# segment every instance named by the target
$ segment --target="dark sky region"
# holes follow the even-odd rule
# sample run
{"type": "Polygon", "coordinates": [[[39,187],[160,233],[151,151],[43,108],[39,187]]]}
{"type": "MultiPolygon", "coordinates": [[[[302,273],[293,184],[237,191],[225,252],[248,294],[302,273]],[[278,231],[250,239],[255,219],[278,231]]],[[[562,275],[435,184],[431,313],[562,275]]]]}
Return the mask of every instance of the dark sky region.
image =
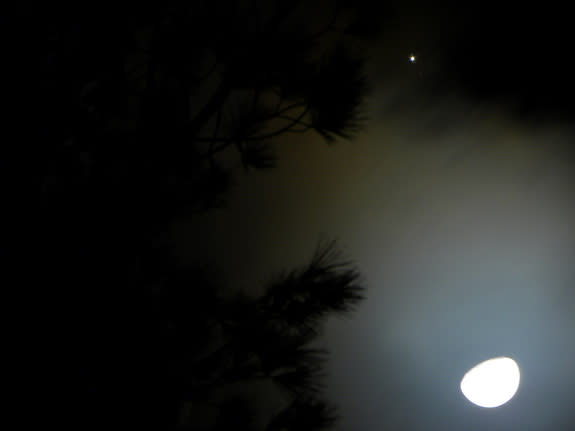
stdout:
{"type": "Polygon", "coordinates": [[[374,90],[367,103],[370,122],[357,139],[327,147],[317,136],[278,139],[279,165],[275,170],[241,176],[226,210],[174,225],[174,232],[181,240],[182,259],[189,259],[200,243],[203,258],[217,257],[228,270],[227,276],[252,293],[276,271],[307,262],[320,238],[336,238],[347,256],[357,262],[368,288],[367,299],[352,318],[328,322],[323,343],[330,351],[327,393],[339,406],[342,418],[337,429],[359,431],[410,430],[575,430],[575,265],[575,193],[572,55],[572,37],[567,9],[547,2],[505,11],[500,2],[461,2],[455,7],[421,6],[416,2],[398,2],[372,51],[368,70],[374,90]],[[521,369],[522,379],[517,396],[501,408],[485,409],[470,404],[460,393],[459,380],[470,367],[488,358],[502,355],[514,357],[521,369]],[[415,65],[407,60],[412,51],[418,56],[415,65]]]}

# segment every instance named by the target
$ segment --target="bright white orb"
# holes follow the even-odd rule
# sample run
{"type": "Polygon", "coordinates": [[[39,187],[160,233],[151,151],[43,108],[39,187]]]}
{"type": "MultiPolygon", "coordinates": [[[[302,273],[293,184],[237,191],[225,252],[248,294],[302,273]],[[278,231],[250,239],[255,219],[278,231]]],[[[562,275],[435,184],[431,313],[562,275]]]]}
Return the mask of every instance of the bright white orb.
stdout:
{"type": "Polygon", "coordinates": [[[461,381],[460,386],[462,392],[467,399],[478,406],[489,408],[497,407],[506,403],[514,396],[518,389],[520,380],[520,373],[518,365],[513,359],[506,357],[498,357],[490,359],[479,364],[474,367],[466,373],[461,381]]]}
{"type": "Polygon", "coordinates": [[[415,55],[411,54],[413,55],[410,55],[409,60],[411,63],[415,63],[416,62],[416,58],[415,55]]]}

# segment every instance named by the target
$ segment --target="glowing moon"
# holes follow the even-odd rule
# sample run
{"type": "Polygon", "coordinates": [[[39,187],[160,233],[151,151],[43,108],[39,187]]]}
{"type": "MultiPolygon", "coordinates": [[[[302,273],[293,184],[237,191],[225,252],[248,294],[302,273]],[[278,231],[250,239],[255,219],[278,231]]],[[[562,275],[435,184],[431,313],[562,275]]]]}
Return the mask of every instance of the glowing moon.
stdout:
{"type": "Polygon", "coordinates": [[[520,380],[520,373],[518,365],[513,359],[506,357],[496,357],[480,363],[467,372],[461,381],[460,386],[462,393],[468,400],[477,405],[482,407],[491,408],[500,406],[506,403],[514,396],[518,389],[520,380]]]}

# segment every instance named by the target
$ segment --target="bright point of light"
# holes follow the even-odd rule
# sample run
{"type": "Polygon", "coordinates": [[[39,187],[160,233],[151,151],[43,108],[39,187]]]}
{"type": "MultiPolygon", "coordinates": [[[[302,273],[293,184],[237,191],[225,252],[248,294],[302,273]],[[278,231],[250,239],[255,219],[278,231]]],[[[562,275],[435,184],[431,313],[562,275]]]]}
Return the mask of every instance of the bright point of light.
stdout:
{"type": "Polygon", "coordinates": [[[411,54],[409,58],[409,60],[411,63],[415,63],[416,59],[415,55],[411,54]]]}
{"type": "Polygon", "coordinates": [[[510,400],[515,394],[519,386],[520,378],[520,373],[518,365],[513,359],[506,357],[498,357],[483,362],[477,365],[467,372],[461,381],[460,386],[462,392],[467,399],[478,406],[489,408],[501,406],[510,400]]]}

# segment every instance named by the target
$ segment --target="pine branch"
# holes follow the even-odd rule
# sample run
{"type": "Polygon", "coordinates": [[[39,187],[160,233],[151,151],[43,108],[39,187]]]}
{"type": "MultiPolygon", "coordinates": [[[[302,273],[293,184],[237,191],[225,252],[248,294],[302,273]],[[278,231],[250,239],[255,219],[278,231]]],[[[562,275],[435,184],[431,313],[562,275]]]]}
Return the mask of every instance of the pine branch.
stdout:
{"type": "Polygon", "coordinates": [[[286,126],[264,135],[257,136],[253,136],[248,138],[250,140],[265,140],[273,138],[282,134],[288,131],[300,121],[308,112],[308,107],[295,119],[294,118],[292,123],[286,126]]]}
{"type": "Polygon", "coordinates": [[[297,124],[300,124],[306,127],[306,130],[312,128],[313,126],[309,123],[307,123],[301,120],[288,116],[283,115],[279,115],[277,118],[285,119],[293,122],[297,124]]]}
{"type": "MultiPolygon", "coordinates": [[[[197,138],[194,140],[198,142],[221,143],[221,145],[215,147],[208,153],[200,156],[202,160],[208,158],[216,153],[220,152],[232,145],[238,145],[238,142],[251,142],[268,140],[281,135],[293,129],[296,125],[301,123],[302,118],[307,114],[308,110],[307,108],[296,118],[291,118],[292,122],[288,125],[263,135],[245,137],[240,135],[234,137],[216,138],[197,138]]],[[[301,133],[307,130],[299,130],[296,132],[301,133]]]]}

